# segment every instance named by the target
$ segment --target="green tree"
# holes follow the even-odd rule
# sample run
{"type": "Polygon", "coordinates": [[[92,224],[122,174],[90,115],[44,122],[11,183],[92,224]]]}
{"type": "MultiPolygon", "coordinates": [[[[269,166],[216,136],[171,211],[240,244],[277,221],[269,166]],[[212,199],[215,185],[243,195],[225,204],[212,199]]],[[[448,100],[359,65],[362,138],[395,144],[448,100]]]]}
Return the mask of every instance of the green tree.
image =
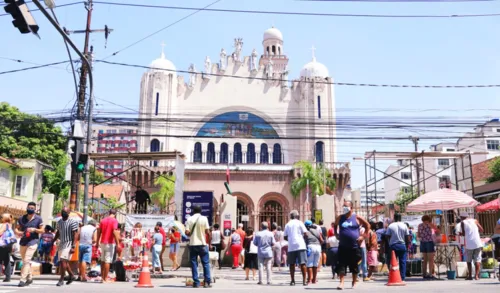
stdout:
{"type": "Polygon", "coordinates": [[[411,189],[407,192],[406,193],[403,189],[397,194],[397,198],[394,202],[394,204],[398,206],[400,211],[400,213],[402,213],[406,212],[406,209],[407,205],[413,201],[418,198],[418,193],[412,189],[411,189]]]}
{"type": "Polygon", "coordinates": [[[70,189],[70,182],[65,180],[66,168],[67,164],[69,160],[65,155],[60,162],[51,169],[45,169],[43,172],[43,193],[51,193],[55,195],[55,200],[54,204],[53,213],[55,214],[59,213],[64,205],[68,202],[70,189]]]}
{"type": "Polygon", "coordinates": [[[93,164],[89,169],[89,174],[90,184],[93,185],[93,184],[98,185],[96,184],[101,184],[105,179],[103,172],[96,170],[95,166],[93,164]]]}
{"type": "Polygon", "coordinates": [[[492,175],[488,178],[486,180],[487,183],[491,183],[493,182],[500,181],[500,157],[498,157],[493,160],[489,162],[488,167],[492,175]]]}
{"type": "Polygon", "coordinates": [[[162,212],[166,211],[167,213],[169,212],[170,202],[175,193],[175,176],[167,176],[163,175],[158,177],[155,181],[155,185],[160,187],[159,191],[155,192],[151,195],[151,200],[160,208],[162,212]]]}
{"type": "MultiPolygon", "coordinates": [[[[292,182],[290,187],[292,196],[296,198],[299,197],[302,191],[306,190],[308,183],[309,185],[310,199],[313,201],[316,195],[320,196],[326,193],[331,194],[331,191],[335,189],[336,182],[332,177],[331,172],[322,164],[318,164],[314,167],[309,161],[300,161],[294,164],[294,168],[300,169],[300,173],[292,182]]],[[[311,202],[314,209],[315,202],[311,202]]]]}
{"type": "Polygon", "coordinates": [[[59,166],[66,156],[65,151],[67,141],[62,132],[61,128],[56,126],[54,122],[40,116],[24,113],[17,108],[12,106],[4,102],[0,102],[0,155],[9,158],[33,158],[49,164],[53,166],[59,166]]]}

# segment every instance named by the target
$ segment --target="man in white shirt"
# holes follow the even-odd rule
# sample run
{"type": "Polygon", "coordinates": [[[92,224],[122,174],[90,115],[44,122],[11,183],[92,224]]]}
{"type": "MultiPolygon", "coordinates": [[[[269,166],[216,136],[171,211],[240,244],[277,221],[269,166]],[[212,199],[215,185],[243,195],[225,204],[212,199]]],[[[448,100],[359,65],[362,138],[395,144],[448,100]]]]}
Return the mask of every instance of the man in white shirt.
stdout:
{"type": "Polygon", "coordinates": [[[303,278],[303,285],[306,286],[307,285],[306,276],[306,263],[307,259],[306,244],[304,238],[307,230],[304,224],[299,220],[299,214],[297,210],[293,210],[290,214],[290,221],[286,224],[284,232],[284,236],[288,243],[288,250],[287,259],[290,271],[291,281],[290,285],[293,286],[295,285],[295,265],[298,264],[300,265],[303,278]]]}
{"type": "Polygon", "coordinates": [[[476,219],[469,218],[468,213],[464,211],[460,213],[461,223],[461,234],[465,239],[465,243],[466,259],[468,270],[468,276],[467,280],[472,280],[472,262],[476,263],[475,264],[475,280],[479,280],[480,267],[482,259],[481,256],[481,252],[483,245],[483,243],[480,237],[479,231],[483,232],[484,231],[482,227],[476,219]]]}
{"type": "Polygon", "coordinates": [[[204,287],[207,288],[211,287],[211,281],[209,259],[209,252],[208,243],[211,243],[211,239],[206,239],[206,235],[211,238],[211,234],[209,231],[209,225],[207,217],[201,215],[202,210],[200,206],[195,206],[193,209],[193,215],[187,221],[185,234],[190,236],[189,247],[189,252],[192,272],[193,284],[193,288],[198,288],[200,284],[200,281],[198,277],[198,257],[200,257],[203,268],[204,280],[204,287]]]}

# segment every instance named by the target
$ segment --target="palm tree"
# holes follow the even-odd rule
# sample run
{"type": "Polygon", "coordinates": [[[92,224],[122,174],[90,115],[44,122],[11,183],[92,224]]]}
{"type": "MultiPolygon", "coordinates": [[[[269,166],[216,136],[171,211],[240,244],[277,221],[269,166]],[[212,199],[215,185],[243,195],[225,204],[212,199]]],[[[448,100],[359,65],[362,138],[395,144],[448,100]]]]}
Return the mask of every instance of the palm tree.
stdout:
{"type": "Polygon", "coordinates": [[[315,168],[310,162],[306,161],[300,161],[294,164],[294,168],[301,170],[297,177],[292,181],[291,186],[291,191],[292,195],[296,198],[300,196],[301,192],[307,188],[307,185],[309,185],[309,192],[311,197],[314,201],[312,206],[315,208],[315,195],[332,194],[332,192],[335,188],[336,183],[332,176],[331,172],[322,164],[317,164],[315,168]]]}
{"type": "Polygon", "coordinates": [[[151,194],[151,200],[159,207],[162,212],[165,211],[168,213],[169,211],[170,202],[175,192],[175,176],[167,176],[163,175],[158,177],[155,181],[155,185],[160,186],[160,190],[151,194]]]}

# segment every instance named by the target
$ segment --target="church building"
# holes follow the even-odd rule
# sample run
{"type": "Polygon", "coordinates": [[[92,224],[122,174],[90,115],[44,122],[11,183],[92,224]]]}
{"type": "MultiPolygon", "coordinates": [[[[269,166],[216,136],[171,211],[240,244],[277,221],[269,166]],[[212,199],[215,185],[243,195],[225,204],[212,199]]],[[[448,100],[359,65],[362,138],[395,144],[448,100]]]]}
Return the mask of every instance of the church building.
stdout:
{"type": "MultiPolygon", "coordinates": [[[[290,76],[288,70],[289,59],[283,34],[273,26],[264,32],[261,46],[246,50],[242,39],[236,38],[232,49],[222,48],[214,59],[215,52],[207,52],[202,70],[191,64],[184,77],[170,59],[162,52],[159,58],[153,61],[141,80],[138,152],[179,151],[186,155],[184,191],[214,191],[214,220],[218,222],[218,210],[222,194],[225,194],[226,170],[230,169],[230,184],[232,192],[237,198],[237,221],[258,228],[261,221],[277,222],[281,227],[286,224],[290,210],[295,209],[305,212],[304,198],[294,198],[290,191],[290,185],[295,175],[294,163],[301,160],[320,163],[336,162],[336,151],[335,102],[333,81],[326,66],[317,61],[313,52],[311,60],[303,66],[298,77],[290,76]]],[[[152,173],[138,171],[133,176],[139,182],[147,182],[152,173]]],[[[164,170],[163,162],[148,162],[148,169],[164,170]]]]}

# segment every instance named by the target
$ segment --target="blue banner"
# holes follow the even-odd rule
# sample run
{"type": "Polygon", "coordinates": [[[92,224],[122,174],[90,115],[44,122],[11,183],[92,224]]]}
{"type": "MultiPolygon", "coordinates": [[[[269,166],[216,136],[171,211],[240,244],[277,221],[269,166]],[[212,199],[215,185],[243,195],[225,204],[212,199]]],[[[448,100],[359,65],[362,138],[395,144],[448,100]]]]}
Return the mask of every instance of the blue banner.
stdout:
{"type": "Polygon", "coordinates": [[[193,215],[193,208],[196,206],[201,206],[202,210],[201,215],[208,217],[209,225],[212,226],[213,214],[213,191],[183,191],[183,203],[182,207],[183,209],[182,213],[183,221],[181,222],[186,223],[187,219],[193,215]]]}

